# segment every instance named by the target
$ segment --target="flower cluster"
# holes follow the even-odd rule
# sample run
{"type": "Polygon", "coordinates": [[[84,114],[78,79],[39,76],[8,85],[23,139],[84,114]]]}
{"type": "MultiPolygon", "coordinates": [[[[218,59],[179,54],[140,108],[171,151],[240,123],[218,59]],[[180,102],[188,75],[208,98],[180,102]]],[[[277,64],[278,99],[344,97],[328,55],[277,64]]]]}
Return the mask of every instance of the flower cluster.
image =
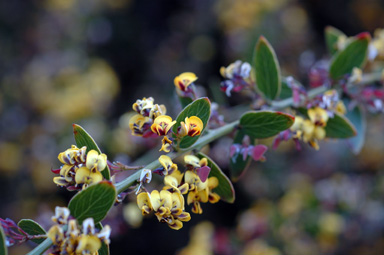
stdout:
{"type": "Polygon", "coordinates": [[[53,178],[54,183],[62,187],[65,187],[69,190],[75,190],[87,187],[89,184],[100,182],[103,178],[101,172],[106,168],[107,164],[107,157],[104,153],[100,154],[94,150],[90,150],[87,154],[87,147],[85,146],[79,149],[73,144],[72,147],[63,152],[61,152],[58,156],[59,161],[64,164],[60,169],[51,170],[57,174],[61,175],[53,178]]]}
{"type": "Polygon", "coordinates": [[[154,100],[152,97],[146,98],[145,97],[141,100],[137,100],[132,107],[137,114],[132,117],[129,122],[129,126],[132,131],[132,135],[139,136],[148,137],[152,135],[151,126],[156,118],[162,115],[166,114],[166,107],[163,105],[154,104],[154,100]]]}
{"type": "Polygon", "coordinates": [[[188,155],[184,157],[186,168],[185,173],[181,173],[178,169],[177,164],[173,163],[170,157],[164,155],[159,158],[162,167],[154,171],[161,175],[165,175],[164,180],[165,185],[161,191],[155,190],[151,192],[142,192],[137,197],[137,202],[138,206],[141,210],[143,215],[147,215],[153,211],[157,218],[161,222],[166,222],[170,228],[177,230],[183,227],[183,223],[190,220],[190,214],[186,212],[184,207],[185,201],[183,195],[187,195],[187,205],[193,204],[192,209],[193,213],[202,214],[200,202],[204,203],[208,202],[215,203],[220,200],[220,196],[212,191],[219,185],[217,177],[209,177],[210,169],[207,165],[207,158],[200,159],[192,155],[188,155]]]}
{"type": "Polygon", "coordinates": [[[52,240],[53,244],[50,254],[55,255],[53,254],[91,255],[97,255],[98,251],[101,247],[103,242],[108,245],[110,242],[109,237],[112,229],[107,225],[101,230],[96,229],[93,218],[88,218],[83,221],[82,226],[82,230],[75,219],[70,219],[70,212],[68,208],[64,207],[56,207],[55,216],[52,217],[52,221],[56,223],[48,230],[47,236],[52,240]]]}
{"type": "Polygon", "coordinates": [[[220,67],[220,73],[226,80],[221,83],[221,90],[225,92],[228,97],[231,96],[231,91],[238,92],[244,89],[244,88],[248,88],[252,86],[252,82],[250,82],[250,78],[251,66],[249,63],[238,60],[227,67],[220,67]]]}
{"type": "Polygon", "coordinates": [[[314,98],[306,104],[308,118],[296,115],[294,124],[289,129],[282,132],[275,138],[273,147],[277,148],[281,141],[286,141],[291,139],[295,142],[297,150],[301,149],[299,141],[301,140],[317,150],[319,149],[318,141],[323,140],[326,136],[325,128],[329,119],[334,117],[335,114],[345,115],[346,111],[346,108],[344,104],[340,99],[336,90],[329,90],[323,94],[314,98]]]}
{"type": "MultiPolygon", "coordinates": [[[[153,98],[151,98],[141,100],[137,100],[132,109],[139,113],[135,115],[130,119],[129,125],[133,135],[147,137],[156,136],[163,136],[161,151],[170,152],[173,144],[173,139],[168,136],[171,132],[172,128],[177,122],[169,116],[164,114],[167,112],[165,106],[153,105],[153,98]]],[[[196,116],[192,116],[190,117],[186,117],[184,121],[181,121],[176,133],[173,134],[178,140],[186,136],[194,137],[201,134],[204,127],[204,125],[200,118],[196,116]]],[[[177,79],[177,84],[186,90],[190,84],[191,80],[182,77],[177,79]]],[[[190,73],[184,73],[189,75],[190,73]]],[[[176,85],[176,78],[175,83],[176,85]]]]}

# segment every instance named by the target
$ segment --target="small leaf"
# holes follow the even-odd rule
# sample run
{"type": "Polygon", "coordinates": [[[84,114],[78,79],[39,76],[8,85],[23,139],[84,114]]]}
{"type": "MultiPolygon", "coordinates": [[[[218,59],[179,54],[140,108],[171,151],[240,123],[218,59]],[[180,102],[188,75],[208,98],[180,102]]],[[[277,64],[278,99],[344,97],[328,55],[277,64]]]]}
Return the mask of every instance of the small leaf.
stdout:
{"type": "Polygon", "coordinates": [[[219,183],[219,185],[213,190],[220,196],[221,200],[222,200],[229,203],[233,203],[235,200],[235,192],[232,184],[228,177],[224,174],[217,164],[210,158],[206,155],[202,153],[198,153],[196,157],[203,158],[207,158],[208,164],[208,165],[211,169],[209,176],[210,177],[214,176],[218,179],[219,183]]]}
{"type": "MultiPolygon", "coordinates": [[[[73,130],[76,143],[79,148],[86,146],[87,148],[87,153],[91,150],[96,150],[101,155],[101,151],[94,140],[85,129],[80,126],[76,124],[73,124],[73,130]]],[[[105,169],[101,172],[104,178],[108,180],[110,179],[110,170],[108,166],[108,164],[105,169]]]]}
{"type": "Polygon", "coordinates": [[[0,255],[7,255],[8,253],[7,247],[6,244],[6,237],[5,235],[2,227],[0,223],[0,255]]]}
{"type": "MultiPolygon", "coordinates": [[[[245,173],[246,169],[249,167],[252,158],[248,155],[246,159],[244,161],[243,156],[241,153],[237,153],[239,154],[233,156],[230,160],[230,166],[231,180],[235,182],[237,182],[241,176],[245,173]]],[[[245,135],[242,131],[243,130],[238,130],[235,135],[233,143],[236,144],[242,144],[243,139],[245,135]]],[[[254,145],[254,143],[253,139],[250,139],[250,144],[254,145]]]]}
{"type": "MultiPolygon", "coordinates": [[[[194,101],[182,110],[178,116],[176,120],[176,124],[173,127],[173,132],[177,134],[177,129],[180,125],[180,122],[184,122],[186,117],[196,116],[200,118],[204,124],[204,128],[201,132],[202,134],[204,130],[210,117],[210,102],[208,98],[201,98],[194,101]]],[[[194,144],[196,142],[200,135],[194,137],[186,136],[181,139],[180,144],[179,143],[180,148],[187,148],[194,144]]]]}
{"type": "Polygon", "coordinates": [[[363,146],[365,141],[366,125],[366,119],[361,107],[360,106],[356,106],[353,110],[347,112],[346,116],[351,122],[353,124],[357,131],[357,135],[354,137],[349,139],[349,145],[351,145],[351,149],[354,154],[358,154],[361,150],[363,146]]]}
{"type": "Polygon", "coordinates": [[[336,79],[341,77],[346,74],[351,73],[354,67],[358,67],[358,68],[362,67],[365,62],[367,58],[368,46],[371,38],[368,33],[362,33],[351,39],[344,49],[336,53],[331,61],[329,73],[331,78],[336,79]]]}
{"type": "MultiPolygon", "coordinates": [[[[28,219],[23,219],[18,222],[18,226],[24,231],[30,235],[45,235],[46,233],[46,232],[43,227],[42,227],[36,222],[32,220],[28,219]]],[[[42,243],[46,238],[40,238],[38,239],[34,239],[30,240],[38,244],[42,243]]]]}
{"type": "Polygon", "coordinates": [[[355,136],[357,133],[355,128],[351,122],[345,117],[336,113],[335,113],[333,118],[329,118],[325,128],[326,133],[326,137],[333,138],[349,138],[355,136]]]}
{"type": "Polygon", "coordinates": [[[280,71],[280,67],[274,50],[265,37],[261,36],[258,41],[256,45],[253,58],[253,62],[255,70],[256,76],[257,86],[260,92],[268,99],[272,100],[278,97],[281,89],[280,71]]]}
{"type": "Polygon", "coordinates": [[[96,184],[94,184],[76,194],[69,203],[68,208],[70,209],[71,215],[75,217],[78,220],[79,224],[82,224],[83,220],[92,217],[95,223],[100,222],[105,217],[107,213],[115,202],[116,195],[116,191],[114,187],[111,182],[107,181],[103,181],[96,184]]]}
{"type": "Polygon", "coordinates": [[[294,117],[285,113],[268,111],[251,111],[253,112],[248,112],[242,115],[240,119],[240,127],[244,132],[244,133],[252,138],[256,139],[265,138],[271,137],[291,127],[294,122],[294,117]]]}
{"type": "Polygon", "coordinates": [[[346,36],[343,32],[331,26],[327,26],[325,29],[325,35],[326,45],[328,50],[331,55],[334,55],[337,51],[337,44],[336,46],[339,37],[344,35],[345,36],[346,36]]]}

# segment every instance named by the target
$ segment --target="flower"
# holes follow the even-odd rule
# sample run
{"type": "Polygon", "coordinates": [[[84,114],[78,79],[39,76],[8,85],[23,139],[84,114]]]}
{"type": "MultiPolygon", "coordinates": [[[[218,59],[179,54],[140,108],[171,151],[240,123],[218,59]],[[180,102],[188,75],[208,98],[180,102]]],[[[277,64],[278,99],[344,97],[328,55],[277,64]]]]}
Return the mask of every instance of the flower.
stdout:
{"type": "Polygon", "coordinates": [[[58,158],[61,163],[69,165],[73,165],[78,164],[85,163],[86,150],[86,146],[84,146],[80,149],[78,148],[74,145],[72,145],[71,148],[66,150],[67,151],[61,152],[58,156],[58,158]]]}
{"type": "Polygon", "coordinates": [[[137,202],[138,206],[141,210],[143,215],[145,215],[149,214],[152,210],[152,206],[150,196],[150,194],[146,192],[141,192],[143,193],[138,194],[137,198],[137,202]]]}
{"type": "Polygon", "coordinates": [[[145,97],[141,100],[138,99],[135,103],[134,103],[132,107],[134,111],[143,116],[149,116],[149,113],[154,105],[154,99],[151,97],[147,98],[145,97]]]}
{"type": "MultiPolygon", "coordinates": [[[[82,227],[82,231],[80,231],[76,220],[74,219],[69,220],[67,229],[64,233],[64,228],[66,223],[61,225],[57,224],[53,225],[49,230],[47,234],[48,238],[52,239],[53,245],[51,249],[51,254],[82,254],[97,255],[98,251],[101,247],[102,243],[109,244],[110,242],[109,238],[111,229],[107,224],[100,232],[97,228],[96,230],[93,218],[88,218],[83,221],[82,227]]],[[[62,214],[64,211],[65,217],[69,216],[69,212],[68,208],[60,208],[56,207],[56,217],[51,217],[55,223],[58,218],[57,216],[62,214]]]]}
{"type": "Polygon", "coordinates": [[[181,186],[183,175],[185,175],[178,170],[176,170],[170,175],[165,176],[164,181],[165,187],[164,185],[163,190],[167,190],[172,192],[176,192],[175,191],[182,194],[186,194],[187,193],[189,189],[189,184],[187,183],[185,183],[182,185],[181,186]]]}
{"type": "Polygon", "coordinates": [[[55,209],[55,216],[52,217],[52,221],[58,224],[63,225],[67,224],[68,218],[70,214],[70,212],[68,208],[64,207],[58,207],[58,205],[55,209]]]}
{"type": "Polygon", "coordinates": [[[107,158],[106,154],[103,153],[99,155],[99,153],[95,150],[90,150],[87,154],[86,166],[91,170],[102,171],[106,168],[107,164],[107,158]]]}
{"type": "Polygon", "coordinates": [[[221,67],[220,69],[220,73],[223,77],[227,79],[240,78],[245,79],[249,77],[250,76],[251,66],[249,63],[240,61],[240,60],[235,61],[237,62],[232,63],[227,67],[221,67]]]}
{"type": "Polygon", "coordinates": [[[150,127],[153,122],[149,117],[145,117],[139,114],[135,114],[130,120],[129,123],[129,127],[132,131],[132,135],[137,136],[144,136],[144,138],[150,129],[150,127]]]}
{"type": "Polygon", "coordinates": [[[163,167],[163,169],[164,169],[162,174],[164,175],[168,175],[171,174],[178,169],[177,164],[173,163],[171,158],[170,157],[165,155],[161,155],[158,160],[163,167]]]}
{"type": "Polygon", "coordinates": [[[178,90],[185,92],[186,92],[189,86],[198,79],[194,73],[190,72],[185,72],[177,76],[176,76],[174,80],[174,84],[178,90]]]}
{"type": "Polygon", "coordinates": [[[179,137],[183,137],[187,135],[193,137],[201,134],[202,129],[203,131],[204,125],[200,118],[196,116],[190,116],[192,117],[187,117],[185,118],[185,122],[180,122],[180,126],[181,125],[178,130],[178,135],[179,137]]]}
{"type": "Polygon", "coordinates": [[[328,116],[327,111],[319,107],[315,107],[315,108],[308,109],[308,115],[310,119],[316,126],[325,127],[329,117],[328,116]]]}
{"type": "Polygon", "coordinates": [[[199,167],[207,166],[207,162],[208,163],[206,158],[199,159],[199,158],[193,155],[188,155],[184,156],[184,161],[186,165],[187,169],[192,170],[192,169],[201,168],[199,167]]]}
{"type": "Polygon", "coordinates": [[[172,119],[170,116],[164,115],[160,115],[162,116],[158,116],[154,121],[154,122],[151,127],[152,132],[160,136],[167,135],[167,134],[171,128],[176,122],[177,121],[172,121],[172,119]]]}
{"type": "Polygon", "coordinates": [[[167,153],[169,153],[171,150],[171,146],[173,142],[166,136],[164,136],[162,140],[162,146],[160,150],[158,151],[163,151],[167,153]]]}

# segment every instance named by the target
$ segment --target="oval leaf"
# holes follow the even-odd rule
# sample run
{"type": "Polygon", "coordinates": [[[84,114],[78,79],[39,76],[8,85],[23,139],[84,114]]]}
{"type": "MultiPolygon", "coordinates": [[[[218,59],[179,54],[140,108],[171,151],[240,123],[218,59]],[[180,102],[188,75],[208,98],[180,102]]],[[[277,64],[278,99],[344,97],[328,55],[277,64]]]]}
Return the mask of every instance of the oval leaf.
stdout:
{"type": "MultiPolygon", "coordinates": [[[[202,134],[204,130],[210,117],[210,113],[211,109],[210,102],[208,98],[201,98],[194,101],[182,110],[180,114],[178,116],[176,120],[176,124],[173,127],[173,132],[177,134],[177,129],[180,125],[181,120],[182,121],[184,122],[186,117],[196,116],[200,118],[204,124],[204,128],[201,132],[202,134]]],[[[181,148],[187,148],[194,144],[196,142],[200,135],[194,137],[186,136],[181,139],[179,146],[181,148]]]]}
{"type": "Polygon", "coordinates": [[[0,223],[0,255],[7,255],[8,253],[7,247],[6,244],[6,238],[2,227],[0,223]]]}
{"type": "Polygon", "coordinates": [[[335,113],[333,118],[329,118],[325,128],[326,133],[326,137],[333,138],[349,138],[355,136],[357,133],[355,128],[351,122],[345,117],[336,113],[335,113]]]}
{"type": "MultiPolygon", "coordinates": [[[[24,231],[30,235],[45,235],[46,233],[46,232],[43,227],[42,227],[36,222],[32,220],[28,219],[23,219],[18,222],[18,226],[24,231]]],[[[31,239],[31,241],[32,241],[39,244],[43,242],[46,238],[40,238],[38,239],[31,239]]]]}
{"type": "Polygon", "coordinates": [[[294,117],[285,113],[268,111],[255,111],[251,112],[248,112],[242,115],[240,119],[240,127],[244,132],[244,133],[252,138],[256,139],[265,138],[271,137],[291,127],[294,122],[294,117]]]}
{"type": "Polygon", "coordinates": [[[362,110],[361,107],[357,106],[351,111],[348,111],[346,115],[346,116],[351,122],[353,124],[357,131],[357,135],[354,137],[349,139],[349,144],[351,147],[351,149],[354,154],[358,154],[361,150],[363,146],[365,141],[366,125],[366,120],[362,110]]]}
{"type": "Polygon", "coordinates": [[[71,215],[75,217],[78,220],[79,224],[82,224],[83,220],[92,217],[95,223],[100,222],[106,215],[114,203],[117,194],[114,186],[111,182],[107,181],[103,181],[92,185],[76,194],[69,203],[68,208],[70,209],[71,215]]]}
{"type": "Polygon", "coordinates": [[[193,99],[189,97],[186,97],[178,96],[180,103],[182,107],[183,108],[184,108],[189,105],[189,104],[193,102],[193,99]]]}
{"type": "MultiPolygon", "coordinates": [[[[239,178],[243,175],[250,164],[252,159],[249,155],[247,156],[246,160],[243,159],[243,155],[239,153],[239,154],[233,156],[230,160],[230,164],[229,164],[231,176],[231,180],[235,182],[239,180],[239,178]]],[[[233,143],[236,144],[242,144],[243,139],[245,135],[241,130],[238,130],[235,135],[233,143]]],[[[254,140],[250,138],[250,144],[254,145],[254,140]]]]}
{"type": "Polygon", "coordinates": [[[222,200],[229,203],[233,203],[235,200],[235,192],[232,184],[228,177],[224,174],[217,164],[210,158],[206,155],[202,153],[198,153],[196,156],[200,158],[207,158],[208,164],[208,165],[211,169],[209,176],[210,177],[214,176],[218,179],[219,183],[219,185],[213,190],[220,196],[221,200],[222,200]]]}
{"type": "Polygon", "coordinates": [[[255,68],[257,86],[260,92],[268,99],[272,100],[278,97],[281,89],[280,71],[280,67],[275,53],[272,47],[267,40],[267,39],[261,36],[258,41],[255,48],[253,59],[254,68],[255,68]]]}
{"type": "Polygon", "coordinates": [[[358,68],[362,67],[365,62],[367,57],[368,47],[371,38],[368,33],[361,33],[353,38],[347,45],[344,49],[335,54],[332,60],[330,65],[330,69],[329,73],[331,78],[336,79],[341,77],[346,74],[351,73],[354,67],[358,67],[358,68]]]}
{"type": "Polygon", "coordinates": [[[331,55],[334,55],[337,51],[337,47],[336,43],[337,43],[339,37],[344,35],[345,36],[346,36],[343,32],[331,26],[327,26],[325,29],[325,35],[326,45],[328,50],[331,55]]]}
{"type": "MultiPolygon", "coordinates": [[[[101,151],[94,140],[85,129],[80,126],[76,124],[73,124],[73,128],[74,136],[76,143],[79,148],[86,146],[87,148],[87,153],[91,150],[96,150],[101,155],[101,151]]],[[[101,172],[104,178],[108,180],[110,180],[110,170],[108,166],[108,164],[105,169],[101,172]]]]}

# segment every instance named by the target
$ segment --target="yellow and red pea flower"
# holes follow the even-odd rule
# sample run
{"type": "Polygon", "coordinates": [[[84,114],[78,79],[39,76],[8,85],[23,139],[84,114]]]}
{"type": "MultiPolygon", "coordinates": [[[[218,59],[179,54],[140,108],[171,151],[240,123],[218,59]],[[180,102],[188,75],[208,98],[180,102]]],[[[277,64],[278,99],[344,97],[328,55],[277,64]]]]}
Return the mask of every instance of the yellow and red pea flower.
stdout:
{"type": "Polygon", "coordinates": [[[166,136],[172,127],[176,122],[177,121],[172,121],[172,119],[170,116],[164,115],[160,115],[162,116],[158,116],[154,121],[154,122],[151,127],[152,132],[158,135],[159,136],[166,136]]]}
{"type": "Polygon", "coordinates": [[[146,137],[150,135],[148,134],[152,134],[152,133],[150,128],[153,122],[151,118],[143,116],[139,114],[135,114],[130,120],[129,123],[129,127],[131,130],[132,131],[132,135],[137,136],[141,136],[146,137]]]}
{"type": "Polygon", "coordinates": [[[185,92],[187,91],[189,86],[199,78],[193,73],[191,72],[185,72],[177,76],[176,76],[174,80],[174,84],[179,91],[185,92]]]}
{"type": "Polygon", "coordinates": [[[177,164],[173,163],[172,159],[169,156],[165,155],[161,155],[158,159],[162,167],[161,169],[157,169],[153,172],[166,176],[172,174],[173,172],[178,170],[178,168],[177,164]]]}
{"type": "Polygon", "coordinates": [[[307,112],[310,119],[316,126],[325,127],[327,122],[329,118],[327,111],[319,107],[315,107],[315,108],[308,109],[308,112],[307,112]]]}
{"type": "Polygon", "coordinates": [[[176,134],[180,137],[189,136],[193,137],[201,134],[202,129],[203,131],[204,125],[200,118],[196,116],[190,116],[192,117],[187,117],[185,118],[185,122],[180,122],[180,126],[178,129],[178,134],[176,134]]]}
{"type": "Polygon", "coordinates": [[[160,150],[158,151],[163,151],[167,153],[169,153],[171,151],[172,145],[173,142],[166,136],[164,136],[162,140],[162,146],[160,150]]]}

